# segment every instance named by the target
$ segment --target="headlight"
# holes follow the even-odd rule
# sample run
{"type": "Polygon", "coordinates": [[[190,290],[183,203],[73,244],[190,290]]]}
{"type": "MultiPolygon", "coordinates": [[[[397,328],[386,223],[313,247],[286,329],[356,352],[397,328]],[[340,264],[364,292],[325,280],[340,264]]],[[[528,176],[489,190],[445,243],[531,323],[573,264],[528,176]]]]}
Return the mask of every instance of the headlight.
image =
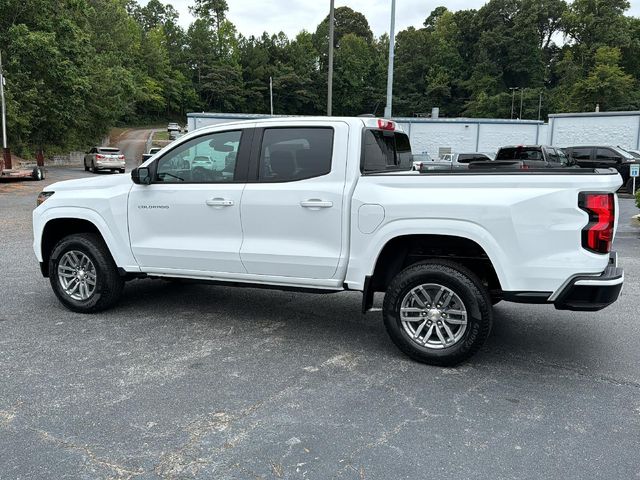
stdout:
{"type": "Polygon", "coordinates": [[[44,191],[38,195],[36,204],[38,206],[45,202],[46,200],[54,194],[54,192],[50,192],[44,191]]]}

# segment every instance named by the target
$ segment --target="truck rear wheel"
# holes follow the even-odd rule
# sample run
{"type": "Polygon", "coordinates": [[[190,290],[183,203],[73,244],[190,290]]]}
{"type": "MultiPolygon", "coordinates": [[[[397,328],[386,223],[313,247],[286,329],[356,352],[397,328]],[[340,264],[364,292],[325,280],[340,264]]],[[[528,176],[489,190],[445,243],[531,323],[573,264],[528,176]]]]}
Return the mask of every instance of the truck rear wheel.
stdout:
{"type": "Polygon", "coordinates": [[[92,313],[107,309],[116,303],[120,298],[124,285],[124,281],[120,275],[104,241],[98,235],[91,233],[82,233],[68,236],[59,241],[53,250],[49,260],[49,276],[52,287],[59,300],[70,310],[81,313],[92,313]]]}
{"type": "Polygon", "coordinates": [[[400,350],[415,360],[424,363],[442,366],[450,366],[455,365],[471,357],[483,344],[490,333],[492,322],[491,300],[488,291],[471,271],[455,263],[434,261],[415,264],[400,272],[392,281],[387,290],[383,305],[383,315],[385,326],[392,340],[400,350]]]}

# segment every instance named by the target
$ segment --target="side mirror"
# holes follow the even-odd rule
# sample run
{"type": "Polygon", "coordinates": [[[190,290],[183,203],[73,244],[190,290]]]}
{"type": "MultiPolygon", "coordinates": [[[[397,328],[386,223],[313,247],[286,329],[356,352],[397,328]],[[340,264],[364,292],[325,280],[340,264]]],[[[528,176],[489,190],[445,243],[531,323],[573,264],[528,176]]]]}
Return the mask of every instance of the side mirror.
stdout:
{"type": "Polygon", "coordinates": [[[152,179],[150,169],[147,167],[139,167],[131,170],[131,175],[132,181],[136,184],[149,185],[152,179]]]}

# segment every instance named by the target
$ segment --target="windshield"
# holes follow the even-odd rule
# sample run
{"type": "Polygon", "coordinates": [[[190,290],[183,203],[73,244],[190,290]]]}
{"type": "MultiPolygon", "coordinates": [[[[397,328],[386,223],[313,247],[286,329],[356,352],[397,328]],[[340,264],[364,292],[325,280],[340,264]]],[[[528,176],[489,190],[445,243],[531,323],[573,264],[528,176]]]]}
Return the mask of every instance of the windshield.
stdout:
{"type": "Polygon", "coordinates": [[[624,158],[631,159],[638,158],[631,153],[619,147],[612,147],[612,149],[618,153],[624,158]]]}

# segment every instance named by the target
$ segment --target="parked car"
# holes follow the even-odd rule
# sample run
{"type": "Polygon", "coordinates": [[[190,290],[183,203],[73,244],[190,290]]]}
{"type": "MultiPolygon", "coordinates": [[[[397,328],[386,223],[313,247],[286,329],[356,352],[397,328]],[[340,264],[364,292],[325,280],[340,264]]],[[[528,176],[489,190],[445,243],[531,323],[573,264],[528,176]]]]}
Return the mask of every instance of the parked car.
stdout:
{"type": "Polygon", "coordinates": [[[199,128],[133,171],[130,178],[122,176],[59,182],[47,187],[33,216],[35,254],[58,299],[72,311],[90,313],[112,307],[122,294],[125,281],[141,277],[190,279],[203,282],[327,293],[354,290],[363,293],[362,311],[372,310],[374,292],[385,292],[381,315],[391,339],[402,351],[420,362],[451,366],[471,356],[485,342],[492,325],[492,302],[551,303],[558,309],[592,311],[604,308],[618,298],[625,277],[611,248],[617,222],[616,192],[621,178],[615,171],[594,169],[488,172],[454,170],[420,174],[413,173],[409,137],[393,121],[371,118],[302,117],[254,120],[199,128]],[[233,167],[232,176],[212,176],[207,182],[194,180],[189,161],[197,155],[224,156],[226,166],[233,167]]]}
{"type": "Polygon", "coordinates": [[[174,132],[180,132],[181,130],[181,128],[179,124],[174,122],[168,123],[167,130],[169,133],[174,132]]]}
{"type": "Polygon", "coordinates": [[[427,152],[421,152],[423,153],[413,155],[412,162],[412,170],[419,171],[422,169],[423,165],[433,162],[433,160],[427,152]]]}
{"type": "Polygon", "coordinates": [[[616,169],[623,179],[623,185],[626,191],[630,193],[633,191],[632,180],[630,176],[630,165],[636,163],[640,163],[640,161],[630,153],[619,147],[613,146],[571,146],[563,149],[580,167],[587,168],[612,168],[616,169]]]}
{"type": "Polygon", "coordinates": [[[630,149],[625,149],[625,151],[626,151],[632,155],[635,159],[640,159],[640,150],[630,149]]]}
{"type": "Polygon", "coordinates": [[[142,155],[142,160],[143,162],[147,160],[160,151],[162,149],[159,147],[151,147],[148,152],[142,155]]]}
{"type": "Polygon", "coordinates": [[[455,153],[443,155],[439,161],[428,162],[421,165],[420,172],[426,172],[434,170],[450,170],[461,169],[465,170],[469,168],[469,164],[473,162],[487,162],[492,161],[492,158],[483,153],[474,152],[476,153],[455,153]]]}
{"type": "Polygon", "coordinates": [[[517,146],[508,146],[500,148],[497,153],[494,160],[490,162],[472,162],[469,166],[470,169],[495,169],[510,168],[524,170],[529,169],[552,168],[563,168],[574,167],[573,163],[562,150],[554,147],[542,145],[521,145],[517,146]]]}
{"type": "Polygon", "coordinates": [[[100,170],[109,170],[116,172],[125,173],[126,158],[118,148],[108,147],[93,147],[88,151],[84,157],[84,167],[85,171],[90,171],[96,173],[100,170]]]}

